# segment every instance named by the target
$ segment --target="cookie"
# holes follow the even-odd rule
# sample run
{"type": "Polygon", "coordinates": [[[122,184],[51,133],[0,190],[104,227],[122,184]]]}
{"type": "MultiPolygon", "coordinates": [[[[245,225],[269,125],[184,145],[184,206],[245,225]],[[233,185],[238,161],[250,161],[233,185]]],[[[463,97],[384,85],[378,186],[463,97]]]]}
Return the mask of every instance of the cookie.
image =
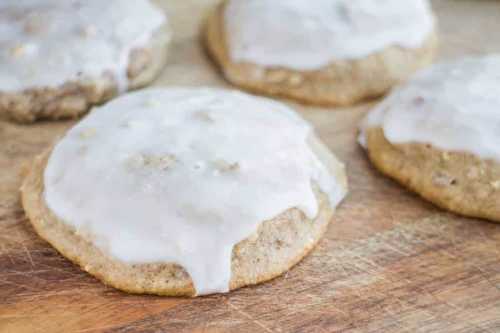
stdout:
{"type": "Polygon", "coordinates": [[[126,2],[115,0],[103,2],[98,0],[78,1],[37,0],[23,1],[5,0],[0,5],[0,92],[0,117],[22,122],[30,122],[40,119],[74,118],[86,112],[94,105],[100,104],[127,90],[135,89],[146,85],[152,81],[165,65],[171,32],[165,14],[146,0],[126,2]]]}
{"type": "Polygon", "coordinates": [[[437,43],[435,20],[427,0],[412,1],[408,3],[395,0],[380,2],[373,1],[331,0],[308,1],[302,0],[227,0],[210,16],[205,33],[205,44],[210,55],[219,66],[226,79],[236,85],[257,93],[286,97],[311,104],[344,106],[384,94],[395,84],[407,78],[417,70],[429,64],[433,59],[437,43]]]}
{"type": "Polygon", "coordinates": [[[440,207],[459,214],[500,222],[500,147],[498,143],[500,139],[500,54],[481,57],[474,57],[437,65],[416,75],[408,84],[398,88],[370,113],[361,126],[362,131],[360,141],[366,148],[370,159],[378,170],[440,207]]]}
{"type": "Polygon", "coordinates": [[[344,167],[315,136],[312,127],[283,104],[233,91],[202,88],[170,88],[145,90],[120,97],[95,110],[73,128],[49,151],[36,158],[22,188],[23,206],[36,232],[66,257],[107,284],[128,292],[191,296],[225,292],[271,279],[291,268],[311,250],[325,232],[335,208],[345,195],[347,184],[344,167]]]}

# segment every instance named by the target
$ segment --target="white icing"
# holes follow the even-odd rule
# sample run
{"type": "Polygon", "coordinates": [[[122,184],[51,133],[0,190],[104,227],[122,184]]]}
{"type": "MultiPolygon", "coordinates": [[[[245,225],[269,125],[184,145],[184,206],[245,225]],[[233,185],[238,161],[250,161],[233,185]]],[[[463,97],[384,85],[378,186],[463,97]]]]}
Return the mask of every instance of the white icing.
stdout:
{"type": "Polygon", "coordinates": [[[69,81],[98,77],[105,72],[111,73],[116,79],[120,90],[126,90],[128,82],[126,72],[130,51],[146,44],[153,34],[166,20],[165,15],[147,0],[124,1],[120,0],[1,0],[0,5],[0,91],[18,91],[36,87],[57,87],[69,81]]]}
{"type": "Polygon", "coordinates": [[[45,171],[45,199],[48,206],[59,217],[88,237],[102,250],[123,262],[132,263],[175,262],[184,267],[192,278],[198,294],[227,291],[231,275],[231,253],[234,245],[253,234],[261,222],[272,218],[292,207],[300,208],[310,219],[318,214],[318,203],[312,190],[311,181],[316,181],[335,207],[344,196],[346,190],[326,169],[306,142],[312,133],[312,127],[284,105],[270,100],[232,91],[209,89],[172,88],[147,90],[125,95],[95,110],[68,132],[54,148],[45,171]]]}
{"type": "Polygon", "coordinates": [[[265,66],[282,66],[298,70],[313,70],[323,67],[336,60],[361,58],[393,45],[409,48],[419,48],[434,28],[434,18],[428,0],[271,0],[229,0],[225,12],[225,27],[230,56],[234,62],[248,62],[265,66]]]}
{"type": "Polygon", "coordinates": [[[480,57],[471,57],[452,62],[439,64],[420,72],[408,83],[392,92],[385,100],[372,110],[362,123],[360,142],[366,144],[363,132],[369,127],[382,127],[387,140],[393,144],[414,142],[430,144],[442,150],[467,152],[482,158],[500,160],[500,54],[480,57]]]}

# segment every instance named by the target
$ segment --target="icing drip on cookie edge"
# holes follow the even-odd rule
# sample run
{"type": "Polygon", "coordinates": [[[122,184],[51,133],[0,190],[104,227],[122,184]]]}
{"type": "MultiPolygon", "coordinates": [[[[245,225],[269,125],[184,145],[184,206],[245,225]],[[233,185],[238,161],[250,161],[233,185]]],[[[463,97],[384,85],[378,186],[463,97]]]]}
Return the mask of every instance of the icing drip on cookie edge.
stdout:
{"type": "Polygon", "coordinates": [[[308,124],[283,104],[237,92],[214,89],[151,89],[123,96],[94,111],[68,132],[54,148],[44,174],[46,204],[57,216],[75,229],[79,235],[90,240],[105,253],[126,263],[174,262],[185,268],[190,275],[198,294],[228,291],[231,274],[231,257],[233,246],[253,234],[261,222],[271,219],[296,206],[312,220],[318,213],[318,204],[310,182],[316,182],[335,208],[345,195],[346,189],[319,160],[307,142],[313,130],[308,124]]]}

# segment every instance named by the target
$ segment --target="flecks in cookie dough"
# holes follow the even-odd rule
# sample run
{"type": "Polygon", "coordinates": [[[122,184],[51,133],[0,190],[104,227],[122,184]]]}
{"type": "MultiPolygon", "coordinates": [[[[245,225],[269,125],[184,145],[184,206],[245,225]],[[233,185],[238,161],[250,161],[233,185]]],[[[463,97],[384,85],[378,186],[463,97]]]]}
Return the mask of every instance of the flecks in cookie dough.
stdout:
{"type": "Polygon", "coordinates": [[[208,22],[206,34],[207,48],[214,59],[220,66],[224,75],[230,82],[255,92],[292,98],[306,103],[326,105],[349,105],[364,99],[381,95],[393,86],[432,61],[437,42],[434,16],[427,0],[404,2],[396,0],[375,1],[371,0],[320,0],[316,1],[298,0],[227,0],[213,13],[208,22]]]}
{"type": "MultiPolygon", "coordinates": [[[[198,294],[225,292],[238,286],[259,282],[282,273],[308,252],[320,237],[334,208],[346,194],[346,182],[343,167],[315,138],[311,126],[283,104],[237,92],[217,89],[181,89],[172,88],[146,90],[121,97],[95,110],[67,133],[53,149],[44,168],[37,167],[34,175],[43,172],[43,202],[27,181],[23,191],[25,206],[33,224],[37,226],[37,218],[31,218],[40,209],[50,211],[54,228],[69,227],[114,263],[95,269],[94,273],[113,285],[127,290],[169,294],[189,293],[192,288],[198,294]],[[191,289],[186,290],[186,277],[165,282],[160,272],[151,278],[152,284],[145,287],[136,279],[115,278],[110,267],[122,265],[120,270],[129,271],[141,266],[159,263],[180,265],[192,280],[191,289]],[[246,238],[260,243],[255,250],[240,255],[237,249],[246,238]],[[289,246],[273,253],[275,239],[286,235],[289,246]],[[264,231],[282,225],[283,232],[264,231]],[[262,227],[263,221],[268,221],[270,227],[262,227]]],[[[87,258],[77,252],[72,259],[84,267],[99,266],[90,263],[94,258],[87,258]]],[[[50,240],[58,249],[65,243],[58,238],[50,240]]],[[[62,248],[61,252],[71,258],[71,249],[62,248]]],[[[88,253],[89,246],[84,246],[81,253],[88,253]]],[[[45,228],[38,232],[46,239],[45,228]]]]}
{"type": "Polygon", "coordinates": [[[481,57],[472,57],[447,63],[436,65],[419,73],[407,84],[396,89],[368,115],[361,126],[360,142],[367,149],[371,159],[377,167],[390,176],[397,179],[431,201],[443,207],[462,214],[500,221],[500,194],[498,187],[500,176],[500,110],[500,55],[490,55],[481,57]]]}

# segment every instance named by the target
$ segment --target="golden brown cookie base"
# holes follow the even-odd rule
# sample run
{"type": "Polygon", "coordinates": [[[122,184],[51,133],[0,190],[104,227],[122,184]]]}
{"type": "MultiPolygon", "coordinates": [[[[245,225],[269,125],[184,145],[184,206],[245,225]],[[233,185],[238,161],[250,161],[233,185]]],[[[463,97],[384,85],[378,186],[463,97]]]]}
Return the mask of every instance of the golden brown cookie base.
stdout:
{"type": "Polygon", "coordinates": [[[309,104],[345,106],[350,105],[365,99],[377,97],[387,92],[391,87],[407,78],[417,70],[431,63],[437,47],[437,36],[433,33],[419,49],[406,49],[395,46],[389,47],[382,51],[358,60],[337,61],[319,70],[311,71],[300,71],[277,67],[269,68],[249,63],[235,63],[231,61],[227,46],[223,21],[224,3],[217,8],[209,18],[205,34],[205,41],[206,47],[213,60],[218,64],[227,80],[236,85],[253,92],[269,95],[285,97],[309,104]]]}
{"type": "MultiPolygon", "coordinates": [[[[88,78],[73,82],[69,82],[55,88],[43,87],[30,89],[20,92],[0,92],[0,117],[23,123],[29,123],[41,119],[52,119],[75,118],[87,112],[92,106],[101,104],[118,95],[118,87],[115,78],[110,73],[104,73],[100,78],[88,78]]],[[[166,63],[168,46],[170,41],[170,31],[167,25],[163,25],[154,35],[147,47],[132,50],[129,59],[129,65],[127,69],[127,74],[129,81],[129,90],[140,88],[154,80],[166,63]]]]}
{"type": "Polygon", "coordinates": [[[366,131],[366,136],[369,158],[380,171],[440,207],[465,216],[483,218],[500,223],[500,163],[490,160],[483,160],[471,154],[459,152],[446,152],[425,144],[400,144],[394,145],[387,141],[381,128],[371,128],[366,131]]]}
{"type": "MultiPolygon", "coordinates": [[[[189,275],[178,265],[166,263],[131,265],[123,263],[108,256],[78,234],[69,226],[57,218],[46,205],[43,195],[44,188],[43,174],[50,152],[46,152],[35,159],[32,167],[24,182],[22,189],[22,203],[31,223],[38,234],[66,257],[105,283],[119,289],[132,293],[144,293],[174,296],[195,296],[195,291],[189,275]]],[[[297,209],[291,209],[268,221],[262,223],[255,235],[237,244],[233,249],[232,262],[232,277],[230,283],[231,290],[244,286],[256,284],[278,276],[300,261],[317,243],[326,230],[333,213],[326,196],[319,191],[315,191],[320,205],[319,214],[314,220],[309,220],[297,209]]],[[[315,141],[312,144],[320,157],[344,187],[348,187],[343,167],[337,163],[323,145],[315,141]]]]}

